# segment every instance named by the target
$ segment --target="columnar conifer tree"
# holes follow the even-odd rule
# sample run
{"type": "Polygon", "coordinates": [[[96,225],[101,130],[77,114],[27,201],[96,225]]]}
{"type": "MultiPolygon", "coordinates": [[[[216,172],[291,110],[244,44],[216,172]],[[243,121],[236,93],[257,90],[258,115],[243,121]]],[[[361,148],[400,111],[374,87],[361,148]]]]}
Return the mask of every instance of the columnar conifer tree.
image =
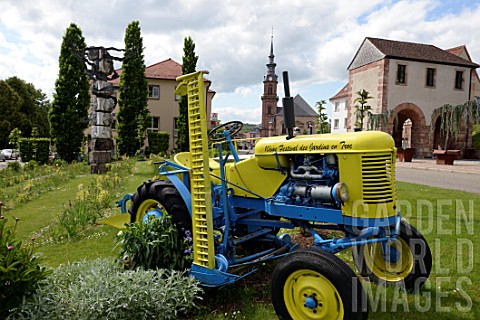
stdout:
{"type": "MultiPolygon", "coordinates": [[[[181,151],[189,151],[188,121],[188,111],[187,96],[182,96],[179,102],[179,116],[177,120],[178,137],[177,144],[177,148],[181,151]]],[[[182,73],[183,75],[197,71],[196,70],[196,65],[198,60],[198,56],[195,56],[195,45],[191,37],[184,37],[184,55],[182,59],[182,73]]]]}
{"type": "Polygon", "coordinates": [[[125,89],[120,91],[119,102],[119,110],[117,116],[118,123],[117,126],[117,146],[119,154],[131,156],[135,154],[143,145],[143,139],[149,116],[148,104],[148,84],[145,74],[145,67],[143,51],[143,41],[141,35],[141,30],[138,21],[133,21],[127,26],[125,37],[125,47],[126,51],[124,60],[122,66],[122,71],[120,81],[120,85],[125,89]]]}
{"type": "Polygon", "coordinates": [[[59,60],[59,71],[55,86],[54,98],[49,113],[49,119],[51,126],[51,136],[60,157],[68,162],[75,160],[80,150],[85,138],[84,131],[88,126],[88,111],[90,99],[89,90],[89,84],[83,63],[74,54],[72,48],[80,52],[86,47],[85,40],[79,27],[72,22],[66,30],[61,46],[59,60]]]}

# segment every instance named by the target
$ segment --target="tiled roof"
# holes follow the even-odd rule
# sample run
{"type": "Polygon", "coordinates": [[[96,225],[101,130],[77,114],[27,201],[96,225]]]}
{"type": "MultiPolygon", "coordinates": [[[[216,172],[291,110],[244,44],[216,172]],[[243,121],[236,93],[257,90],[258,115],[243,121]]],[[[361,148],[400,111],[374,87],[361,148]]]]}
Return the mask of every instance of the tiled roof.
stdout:
{"type": "MultiPolygon", "coordinates": [[[[302,97],[298,94],[294,97],[293,101],[294,103],[294,113],[296,117],[318,117],[318,115],[302,97]]],[[[278,113],[276,114],[283,115],[283,107],[278,107],[278,113]]]]}
{"type": "Polygon", "coordinates": [[[146,67],[145,73],[147,78],[166,79],[170,79],[175,80],[177,77],[182,75],[182,65],[169,58],[169,59],[159,62],[150,66],[146,67]]]}
{"type": "MultiPolygon", "coordinates": [[[[146,66],[145,73],[147,79],[155,79],[174,80],[178,77],[182,75],[182,65],[178,63],[170,58],[167,59],[147,67],[146,66]]],[[[115,85],[118,85],[120,78],[118,78],[110,82],[115,85]]],[[[115,70],[120,76],[122,72],[122,69],[115,70]]],[[[211,81],[205,78],[204,77],[204,81],[211,82],[211,81]]],[[[209,88],[208,92],[216,92],[209,88]]]]}
{"type": "Polygon", "coordinates": [[[465,45],[461,45],[461,46],[456,47],[444,50],[446,51],[457,56],[459,56],[462,51],[466,49],[465,45]]]}
{"type": "Polygon", "coordinates": [[[464,59],[456,55],[441,49],[433,45],[417,43],[398,41],[367,37],[366,39],[387,57],[420,61],[432,62],[437,63],[454,65],[458,65],[477,68],[479,65],[464,59]]]}
{"type": "Polygon", "coordinates": [[[344,98],[348,96],[348,82],[344,87],[337,92],[334,96],[329,99],[329,100],[333,100],[341,98],[344,98]]]}

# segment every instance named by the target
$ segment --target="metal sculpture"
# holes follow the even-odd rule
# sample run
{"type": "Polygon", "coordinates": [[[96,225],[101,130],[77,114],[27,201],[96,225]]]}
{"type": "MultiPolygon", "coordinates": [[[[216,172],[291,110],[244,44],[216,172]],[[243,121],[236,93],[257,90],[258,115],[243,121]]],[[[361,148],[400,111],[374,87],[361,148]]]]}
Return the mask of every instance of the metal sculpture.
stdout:
{"type": "Polygon", "coordinates": [[[72,50],[75,56],[85,64],[86,72],[91,81],[91,104],[89,118],[91,124],[88,145],[89,162],[92,173],[106,173],[108,170],[106,164],[111,162],[114,145],[112,137],[112,127],[113,119],[112,112],[118,102],[115,93],[122,87],[116,86],[109,82],[118,78],[119,76],[114,67],[114,61],[122,61],[129,58],[127,54],[125,57],[118,57],[111,54],[110,51],[125,52],[125,50],[112,47],[107,48],[100,46],[93,46],[85,48],[80,53],[72,45],[72,50]]]}

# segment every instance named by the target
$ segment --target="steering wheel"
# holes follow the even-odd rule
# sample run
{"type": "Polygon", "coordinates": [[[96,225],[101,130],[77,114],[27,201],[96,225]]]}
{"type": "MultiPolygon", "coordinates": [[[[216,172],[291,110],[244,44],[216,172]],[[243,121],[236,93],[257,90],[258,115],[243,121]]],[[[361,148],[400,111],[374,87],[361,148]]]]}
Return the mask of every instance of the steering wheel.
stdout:
{"type": "Polygon", "coordinates": [[[223,141],[227,139],[226,138],[224,131],[226,130],[228,135],[230,136],[234,136],[239,132],[240,132],[243,127],[243,123],[239,121],[231,121],[220,125],[214,128],[208,133],[208,137],[210,141],[217,142],[223,141]]]}

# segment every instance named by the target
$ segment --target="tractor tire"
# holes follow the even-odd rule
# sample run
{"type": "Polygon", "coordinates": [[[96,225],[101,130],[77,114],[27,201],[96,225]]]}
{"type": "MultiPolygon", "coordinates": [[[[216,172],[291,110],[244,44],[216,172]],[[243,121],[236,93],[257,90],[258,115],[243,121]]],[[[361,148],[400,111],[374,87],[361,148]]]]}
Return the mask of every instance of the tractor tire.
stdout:
{"type": "Polygon", "coordinates": [[[185,237],[185,233],[187,230],[192,231],[192,221],[187,207],[179,192],[171,182],[160,180],[153,181],[147,182],[138,187],[137,192],[133,195],[131,207],[129,209],[132,223],[138,221],[143,221],[145,215],[151,210],[156,210],[171,216],[173,222],[177,227],[180,237],[185,237]]]}
{"type": "Polygon", "coordinates": [[[381,284],[403,286],[409,291],[418,291],[428,278],[432,267],[432,255],[428,244],[421,233],[408,223],[402,220],[400,227],[400,233],[397,241],[387,244],[390,248],[394,248],[394,252],[396,261],[389,261],[385,260],[381,243],[373,243],[351,247],[355,266],[361,275],[367,277],[372,281],[381,284]]]}
{"type": "Polygon", "coordinates": [[[276,266],[272,275],[271,292],[273,306],[279,319],[305,320],[310,319],[368,319],[367,296],[359,279],[346,263],[331,253],[316,249],[299,249],[282,258],[276,266]]]}

